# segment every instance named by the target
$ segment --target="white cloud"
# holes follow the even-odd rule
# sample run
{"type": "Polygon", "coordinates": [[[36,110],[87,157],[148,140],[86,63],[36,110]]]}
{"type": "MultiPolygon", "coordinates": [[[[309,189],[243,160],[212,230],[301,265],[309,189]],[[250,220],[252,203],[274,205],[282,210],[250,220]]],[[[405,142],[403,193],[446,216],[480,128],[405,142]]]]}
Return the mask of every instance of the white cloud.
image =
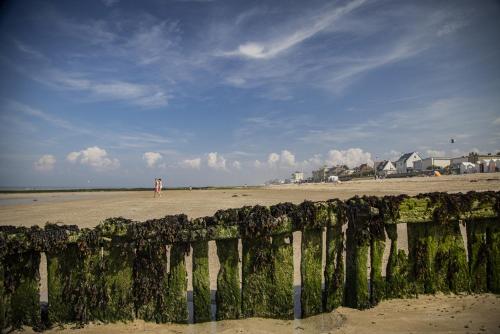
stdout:
{"type": "Polygon", "coordinates": [[[295,157],[291,152],[287,150],[283,150],[281,153],[280,160],[281,165],[287,167],[291,167],[295,166],[295,157]]]}
{"type": "Polygon", "coordinates": [[[81,155],[82,154],[81,151],[79,152],[72,152],[68,154],[66,158],[69,162],[73,163],[77,162],[78,159],[81,155]]]}
{"type": "Polygon", "coordinates": [[[373,166],[373,161],[369,152],[365,152],[359,148],[350,148],[346,150],[331,150],[328,152],[328,156],[325,162],[329,165],[342,165],[344,164],[351,168],[358,166],[361,164],[366,163],[369,165],[373,166]]]}
{"type": "Polygon", "coordinates": [[[238,161],[234,161],[232,164],[233,168],[234,168],[238,170],[242,169],[241,168],[241,163],[238,161]]]}
{"type": "Polygon", "coordinates": [[[494,125],[500,125],[500,117],[496,118],[493,122],[494,125]]]}
{"type": "Polygon", "coordinates": [[[145,160],[148,166],[148,167],[152,168],[162,159],[162,155],[160,153],[156,152],[147,152],[143,154],[143,160],[145,160]]]}
{"type": "Polygon", "coordinates": [[[208,166],[211,168],[218,170],[225,170],[226,168],[226,161],[224,157],[216,152],[210,152],[212,153],[208,153],[207,162],[208,166]]]}
{"type": "Polygon", "coordinates": [[[270,153],[268,159],[268,165],[271,167],[275,167],[278,163],[280,158],[279,154],[275,153],[270,153]]]}
{"type": "Polygon", "coordinates": [[[181,162],[181,166],[182,166],[195,169],[200,169],[201,164],[201,160],[200,158],[196,158],[194,159],[188,159],[184,160],[181,162]]]}
{"type": "Polygon", "coordinates": [[[54,156],[49,154],[45,155],[44,155],[37,160],[34,164],[34,168],[39,171],[43,171],[44,172],[53,170],[56,160],[54,156]]]}
{"type": "Polygon", "coordinates": [[[274,153],[269,154],[268,159],[268,166],[274,168],[278,167],[283,168],[287,168],[296,166],[295,155],[289,151],[287,150],[282,150],[280,154],[274,153]]]}
{"type": "Polygon", "coordinates": [[[75,163],[79,162],[83,165],[87,165],[95,169],[100,171],[105,170],[109,170],[119,168],[120,164],[118,159],[112,159],[108,157],[106,150],[100,148],[96,146],[82,150],[69,153],[66,159],[71,163],[75,163]]]}
{"type": "Polygon", "coordinates": [[[280,53],[289,49],[309,38],[324,30],[330,26],[345,15],[349,13],[363,4],[366,0],[356,0],[350,2],[344,6],[328,10],[317,16],[311,17],[307,25],[299,28],[285,36],[281,36],[273,41],[261,43],[251,42],[240,44],[236,50],[223,53],[226,56],[239,56],[256,59],[263,59],[272,58],[280,53]]]}

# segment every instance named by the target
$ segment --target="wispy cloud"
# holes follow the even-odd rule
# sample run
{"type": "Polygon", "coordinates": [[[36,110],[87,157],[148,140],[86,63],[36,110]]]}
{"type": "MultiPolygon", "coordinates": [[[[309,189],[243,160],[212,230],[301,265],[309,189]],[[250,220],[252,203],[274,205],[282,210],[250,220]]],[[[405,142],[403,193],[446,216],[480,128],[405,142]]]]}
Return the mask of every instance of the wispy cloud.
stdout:
{"type": "Polygon", "coordinates": [[[88,79],[84,74],[70,73],[64,73],[60,71],[51,71],[49,75],[40,80],[50,85],[54,85],[58,88],[62,89],[86,92],[92,97],[96,99],[109,100],[118,100],[127,101],[139,106],[147,108],[152,108],[164,106],[168,105],[168,94],[158,86],[154,85],[147,85],[115,80],[111,81],[99,81],[88,79]]]}
{"type": "Polygon", "coordinates": [[[35,117],[44,121],[52,125],[66,130],[73,131],[79,133],[90,133],[90,132],[69,122],[68,121],[40,110],[41,109],[34,108],[28,105],[15,101],[10,100],[8,101],[4,101],[4,110],[22,113],[29,116],[35,117]]]}
{"type": "Polygon", "coordinates": [[[364,0],[356,0],[347,3],[346,5],[328,10],[314,17],[311,17],[307,25],[301,27],[290,34],[282,36],[278,39],[268,42],[249,42],[240,44],[236,50],[221,53],[225,56],[239,56],[257,59],[265,59],[272,58],[324,30],[331,25],[335,23],[338,19],[359,7],[366,1],[364,0]]]}

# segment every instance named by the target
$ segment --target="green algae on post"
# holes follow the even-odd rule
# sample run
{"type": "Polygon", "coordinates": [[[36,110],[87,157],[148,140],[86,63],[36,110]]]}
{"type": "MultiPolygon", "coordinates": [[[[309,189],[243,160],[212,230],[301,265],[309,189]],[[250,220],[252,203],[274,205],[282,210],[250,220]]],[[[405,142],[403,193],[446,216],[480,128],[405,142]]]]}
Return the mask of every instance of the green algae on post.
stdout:
{"type": "Polygon", "coordinates": [[[382,263],[385,246],[385,241],[381,239],[372,238],[370,242],[370,246],[371,250],[370,255],[371,268],[370,273],[370,280],[371,284],[370,291],[370,302],[371,306],[375,306],[382,300],[385,298],[385,281],[382,275],[382,263]]]}
{"type": "Polygon", "coordinates": [[[7,301],[5,319],[5,327],[9,326],[14,329],[18,329],[24,326],[31,326],[35,328],[41,328],[40,293],[39,291],[40,281],[39,267],[40,263],[40,253],[35,251],[29,251],[17,254],[6,256],[3,261],[4,273],[4,289],[7,301]]]}
{"type": "Polygon", "coordinates": [[[165,312],[166,318],[160,322],[167,322],[186,323],[188,319],[187,298],[187,274],[185,262],[185,255],[188,251],[190,245],[182,243],[176,243],[171,246],[170,259],[170,271],[168,277],[168,285],[166,298],[165,302],[166,306],[165,312]]]}
{"type": "Polygon", "coordinates": [[[83,258],[76,244],[69,244],[63,252],[50,252],[46,253],[47,257],[48,298],[48,316],[50,324],[61,324],[71,322],[83,323],[86,322],[85,301],[86,295],[85,291],[81,287],[85,286],[84,275],[83,258]]]}
{"type": "Polygon", "coordinates": [[[192,244],[192,252],[193,264],[192,271],[193,293],[193,308],[194,322],[197,323],[206,322],[211,320],[211,299],[210,288],[209,271],[208,248],[208,241],[198,241],[193,243],[192,244]]]}
{"type": "Polygon", "coordinates": [[[105,269],[102,274],[104,278],[104,287],[107,298],[104,315],[106,320],[111,322],[132,320],[134,316],[133,292],[133,271],[134,255],[133,248],[123,238],[117,237],[112,240],[111,244],[105,246],[107,258],[105,258],[105,269]]]}
{"type": "Polygon", "coordinates": [[[367,265],[370,242],[369,221],[371,213],[371,209],[363,199],[355,197],[347,202],[349,219],[348,226],[346,233],[347,240],[346,249],[346,274],[345,305],[351,307],[359,309],[364,309],[370,307],[370,301],[368,288],[367,265]]]}
{"type": "Polygon", "coordinates": [[[253,207],[245,207],[240,210],[240,230],[242,237],[243,250],[242,277],[243,284],[242,295],[242,316],[247,317],[266,317],[289,318],[293,315],[293,250],[291,244],[286,244],[285,239],[291,240],[291,220],[279,210],[258,205],[253,207]]]}
{"type": "Polygon", "coordinates": [[[162,321],[162,311],[165,307],[164,301],[166,297],[164,293],[164,287],[168,286],[167,257],[167,253],[166,246],[153,243],[138,244],[134,261],[133,277],[134,279],[133,291],[135,312],[137,318],[147,321],[154,321],[158,323],[162,321]]]}
{"type": "Polygon", "coordinates": [[[301,261],[301,277],[302,281],[301,292],[301,300],[302,318],[318,314],[322,312],[322,266],[321,262],[322,256],[322,229],[307,229],[302,232],[302,239],[301,250],[302,254],[301,261]]]}
{"type": "Polygon", "coordinates": [[[217,278],[216,305],[216,320],[235,319],[240,318],[241,310],[241,299],[238,264],[239,263],[238,244],[238,239],[228,239],[224,240],[216,240],[218,258],[220,263],[220,269],[217,278]]]}
{"type": "Polygon", "coordinates": [[[489,291],[495,293],[500,293],[500,223],[497,217],[497,220],[488,225],[486,232],[486,241],[488,258],[487,269],[487,283],[489,291]]]}
{"type": "Polygon", "coordinates": [[[456,292],[469,291],[469,278],[465,250],[457,221],[442,224],[432,222],[408,224],[408,239],[410,255],[409,257],[412,279],[414,281],[417,293],[456,292]]]}
{"type": "Polygon", "coordinates": [[[342,230],[343,226],[346,222],[346,217],[345,206],[343,202],[339,200],[332,200],[327,201],[330,215],[330,219],[326,229],[326,262],[324,274],[325,276],[325,286],[323,298],[323,310],[329,312],[343,304],[344,290],[344,262],[343,253],[345,240],[343,231],[342,230]]]}
{"type": "Polygon", "coordinates": [[[390,240],[390,252],[388,260],[386,272],[385,293],[385,298],[407,298],[412,296],[408,280],[408,259],[404,250],[398,250],[397,243],[397,226],[394,224],[385,224],[387,234],[390,240]]]}
{"type": "Polygon", "coordinates": [[[260,237],[255,239],[247,238],[242,238],[242,317],[272,317],[271,306],[272,281],[273,275],[271,240],[271,237],[260,237]]]}
{"type": "Polygon", "coordinates": [[[286,319],[293,319],[294,314],[293,285],[293,235],[290,233],[283,233],[285,234],[273,235],[272,240],[272,245],[273,255],[272,260],[273,264],[272,277],[272,291],[270,295],[271,315],[273,318],[286,319]]]}
{"type": "Polygon", "coordinates": [[[4,271],[3,258],[0,257],[0,333],[6,326],[5,317],[7,300],[5,291],[4,286],[4,271]]]}
{"type": "Polygon", "coordinates": [[[486,242],[486,227],[489,221],[479,220],[468,220],[466,223],[468,255],[469,259],[468,265],[469,269],[471,291],[477,293],[485,292],[488,291],[487,278],[487,274],[488,252],[486,242]]]}
{"type": "Polygon", "coordinates": [[[342,225],[340,224],[333,226],[328,226],[326,232],[326,255],[325,278],[325,286],[323,307],[324,311],[329,312],[342,305],[343,301],[344,279],[344,261],[343,257],[344,241],[344,235],[342,231],[342,225]]]}

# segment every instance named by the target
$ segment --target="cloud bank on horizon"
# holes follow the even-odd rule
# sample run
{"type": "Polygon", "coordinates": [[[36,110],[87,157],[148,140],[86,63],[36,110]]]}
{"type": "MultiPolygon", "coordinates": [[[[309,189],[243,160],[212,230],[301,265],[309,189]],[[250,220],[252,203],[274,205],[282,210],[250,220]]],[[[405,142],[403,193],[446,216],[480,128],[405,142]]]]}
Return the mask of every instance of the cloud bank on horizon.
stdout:
{"type": "Polygon", "coordinates": [[[495,1],[422,1],[416,2],[352,0],[295,2],[291,1],[143,1],[107,0],[90,2],[36,1],[4,2],[0,19],[0,120],[0,186],[148,186],[154,177],[166,177],[166,186],[199,185],[255,184],[276,177],[286,177],[295,170],[309,171],[325,164],[346,164],[351,167],[381,159],[395,159],[403,152],[417,150],[425,156],[452,156],[466,154],[470,151],[500,152],[500,45],[500,5],[495,1]]]}

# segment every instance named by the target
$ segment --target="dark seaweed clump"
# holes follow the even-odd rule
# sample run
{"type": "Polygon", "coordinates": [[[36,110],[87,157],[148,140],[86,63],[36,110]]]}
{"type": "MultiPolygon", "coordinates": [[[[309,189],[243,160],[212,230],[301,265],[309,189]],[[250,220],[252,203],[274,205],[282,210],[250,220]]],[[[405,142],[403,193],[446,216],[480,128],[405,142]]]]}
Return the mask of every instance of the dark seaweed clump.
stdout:
{"type": "Polygon", "coordinates": [[[292,217],[297,209],[297,205],[294,204],[289,202],[284,202],[286,203],[281,203],[274,205],[270,207],[271,215],[276,218],[283,216],[288,216],[292,217]]]}
{"type": "MultiPolygon", "coordinates": [[[[181,232],[189,231],[190,227],[190,221],[185,214],[178,215],[169,215],[159,219],[153,219],[143,222],[131,223],[128,227],[128,238],[135,241],[137,245],[141,246],[146,243],[169,244],[179,241],[188,241],[186,240],[180,240],[183,236],[181,232]]],[[[188,239],[189,235],[186,236],[188,239]]]]}
{"type": "Polygon", "coordinates": [[[215,213],[214,218],[216,224],[219,225],[226,227],[231,226],[238,225],[239,221],[240,214],[239,211],[245,209],[245,206],[244,208],[238,209],[233,208],[231,209],[219,210],[215,213]]]}
{"type": "Polygon", "coordinates": [[[278,220],[273,217],[269,208],[257,205],[246,211],[245,212],[244,216],[241,217],[240,232],[242,236],[257,237],[262,237],[271,235],[274,232],[278,225],[278,220]]]}
{"type": "Polygon", "coordinates": [[[387,218],[395,222],[399,217],[399,210],[400,204],[406,199],[410,197],[404,193],[400,195],[394,196],[393,195],[385,196],[381,199],[379,209],[382,215],[387,218]]]}
{"type": "Polygon", "coordinates": [[[352,229],[353,236],[359,246],[365,245],[370,242],[371,236],[370,226],[371,214],[371,209],[367,202],[362,198],[355,196],[347,201],[347,213],[349,221],[349,228],[352,229]]]}

